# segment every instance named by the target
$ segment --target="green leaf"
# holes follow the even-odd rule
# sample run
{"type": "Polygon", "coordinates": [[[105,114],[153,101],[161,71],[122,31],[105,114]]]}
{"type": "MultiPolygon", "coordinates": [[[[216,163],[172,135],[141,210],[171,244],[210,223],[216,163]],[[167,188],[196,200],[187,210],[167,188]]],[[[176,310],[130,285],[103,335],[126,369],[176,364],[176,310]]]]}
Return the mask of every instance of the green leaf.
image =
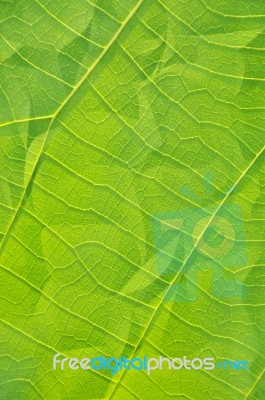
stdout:
{"type": "Polygon", "coordinates": [[[141,1],[99,0],[0,0],[0,171],[1,363],[0,398],[5,400],[58,399],[199,399],[263,400],[265,392],[264,377],[264,223],[265,33],[265,3],[261,1],[167,0],[141,1]],[[57,352],[66,357],[153,357],[212,357],[218,361],[248,360],[249,370],[156,370],[149,375],[144,371],[121,371],[113,376],[109,370],[53,370],[53,357],[57,352]]]}

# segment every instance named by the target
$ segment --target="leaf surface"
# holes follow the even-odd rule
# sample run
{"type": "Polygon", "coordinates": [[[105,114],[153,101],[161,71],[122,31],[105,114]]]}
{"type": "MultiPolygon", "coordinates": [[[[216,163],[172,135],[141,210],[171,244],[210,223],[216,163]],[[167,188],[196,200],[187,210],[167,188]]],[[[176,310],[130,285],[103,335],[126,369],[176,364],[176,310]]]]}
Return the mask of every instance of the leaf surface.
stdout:
{"type": "Polygon", "coordinates": [[[0,397],[4,399],[167,399],[262,400],[264,396],[264,223],[265,33],[265,5],[262,1],[250,2],[199,0],[173,2],[169,0],[146,1],[56,0],[8,0],[0,2],[0,138],[1,217],[0,221],[1,313],[1,376],[0,397]],[[109,371],[52,371],[52,359],[56,352],[68,357],[158,357],[213,357],[219,361],[243,359],[249,361],[249,371],[223,370],[157,370],[149,375],[139,371],[122,371],[113,376],[109,371]]]}

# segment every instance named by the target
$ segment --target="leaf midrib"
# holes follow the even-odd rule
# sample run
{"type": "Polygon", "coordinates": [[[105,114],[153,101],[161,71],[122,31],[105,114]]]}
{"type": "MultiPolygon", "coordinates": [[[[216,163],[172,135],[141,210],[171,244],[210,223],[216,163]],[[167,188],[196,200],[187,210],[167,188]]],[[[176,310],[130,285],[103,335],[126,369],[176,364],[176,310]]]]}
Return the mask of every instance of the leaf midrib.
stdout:
{"type": "Polygon", "coordinates": [[[73,89],[63,102],[58,108],[52,116],[39,153],[37,157],[28,182],[25,186],[21,199],[2,240],[0,248],[0,255],[3,251],[4,247],[10,231],[12,230],[12,228],[16,221],[17,216],[26,196],[27,190],[32,181],[35,172],[41,157],[46,146],[51,129],[54,122],[58,116],[82,85],[104,57],[112,47],[130,21],[135,15],[145,0],[139,0],[135,7],[131,11],[121,25],[117,31],[108,44],[100,54],[96,61],[92,65],[87,71],[78,83],[73,89]]]}
{"type": "MultiPolygon", "coordinates": [[[[161,299],[154,311],[136,346],[131,356],[131,359],[139,348],[148,330],[151,326],[155,318],[163,304],[166,297],[172,287],[176,282],[178,278],[180,273],[181,273],[194,252],[197,248],[205,232],[213,221],[217,214],[231,194],[235,189],[244,177],[263,153],[265,148],[264,145],[262,149],[261,149],[242,173],[223,199],[214,212],[208,222],[203,229],[200,235],[195,243],[193,248],[187,257],[184,261],[175,278],[172,282],[168,287],[164,295],[161,299]]],[[[108,398],[110,400],[114,394],[120,382],[125,374],[127,370],[123,370],[122,374],[121,374],[119,379],[114,386],[113,389],[108,398]]]]}

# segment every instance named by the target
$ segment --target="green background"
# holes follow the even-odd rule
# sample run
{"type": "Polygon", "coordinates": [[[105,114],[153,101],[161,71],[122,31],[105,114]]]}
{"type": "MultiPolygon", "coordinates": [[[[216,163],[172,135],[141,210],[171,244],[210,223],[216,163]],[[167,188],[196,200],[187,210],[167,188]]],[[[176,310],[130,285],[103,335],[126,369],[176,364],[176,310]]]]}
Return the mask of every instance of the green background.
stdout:
{"type": "MultiPolygon", "coordinates": [[[[111,399],[261,400],[265,399],[264,366],[264,220],[265,36],[265,2],[261,0],[129,0],[8,0],[0,2],[0,242],[0,305],[1,319],[0,398],[4,400],[111,399]],[[245,242],[240,246],[247,254],[247,263],[231,268],[220,260],[225,276],[244,285],[246,292],[242,297],[220,298],[212,293],[211,253],[207,255],[209,268],[196,274],[198,298],[192,302],[164,301],[173,286],[186,280],[180,270],[162,276],[159,270],[152,220],[160,213],[192,210],[211,210],[211,216],[193,238],[195,251],[223,208],[230,204],[241,206],[245,242]],[[249,362],[249,371],[225,371],[216,368],[212,371],[154,371],[149,377],[145,372],[129,371],[112,376],[109,371],[52,371],[52,357],[59,352],[67,357],[122,356],[213,357],[217,360],[244,359],[249,362]]],[[[190,263],[190,252],[182,264],[190,263]]]]}

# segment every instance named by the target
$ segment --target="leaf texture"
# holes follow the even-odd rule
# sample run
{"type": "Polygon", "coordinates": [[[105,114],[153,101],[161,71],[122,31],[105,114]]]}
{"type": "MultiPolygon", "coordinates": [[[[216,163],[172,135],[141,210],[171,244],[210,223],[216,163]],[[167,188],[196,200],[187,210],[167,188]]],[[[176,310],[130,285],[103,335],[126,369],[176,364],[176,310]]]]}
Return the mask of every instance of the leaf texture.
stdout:
{"type": "Polygon", "coordinates": [[[265,3],[261,1],[165,0],[106,0],[6,0],[0,2],[0,174],[1,362],[0,398],[4,400],[45,399],[116,399],[263,400],[265,395],[264,370],[264,214],[265,42],[265,3]],[[213,357],[219,360],[246,359],[249,363],[249,371],[205,370],[159,370],[150,375],[139,371],[122,371],[113,377],[109,371],[52,370],[52,358],[56,352],[69,357],[157,357],[213,357]],[[218,223],[225,228],[225,220],[230,221],[230,229],[224,228],[231,245],[224,256],[206,243],[217,243],[217,237],[211,238],[213,227],[218,223]]]}

